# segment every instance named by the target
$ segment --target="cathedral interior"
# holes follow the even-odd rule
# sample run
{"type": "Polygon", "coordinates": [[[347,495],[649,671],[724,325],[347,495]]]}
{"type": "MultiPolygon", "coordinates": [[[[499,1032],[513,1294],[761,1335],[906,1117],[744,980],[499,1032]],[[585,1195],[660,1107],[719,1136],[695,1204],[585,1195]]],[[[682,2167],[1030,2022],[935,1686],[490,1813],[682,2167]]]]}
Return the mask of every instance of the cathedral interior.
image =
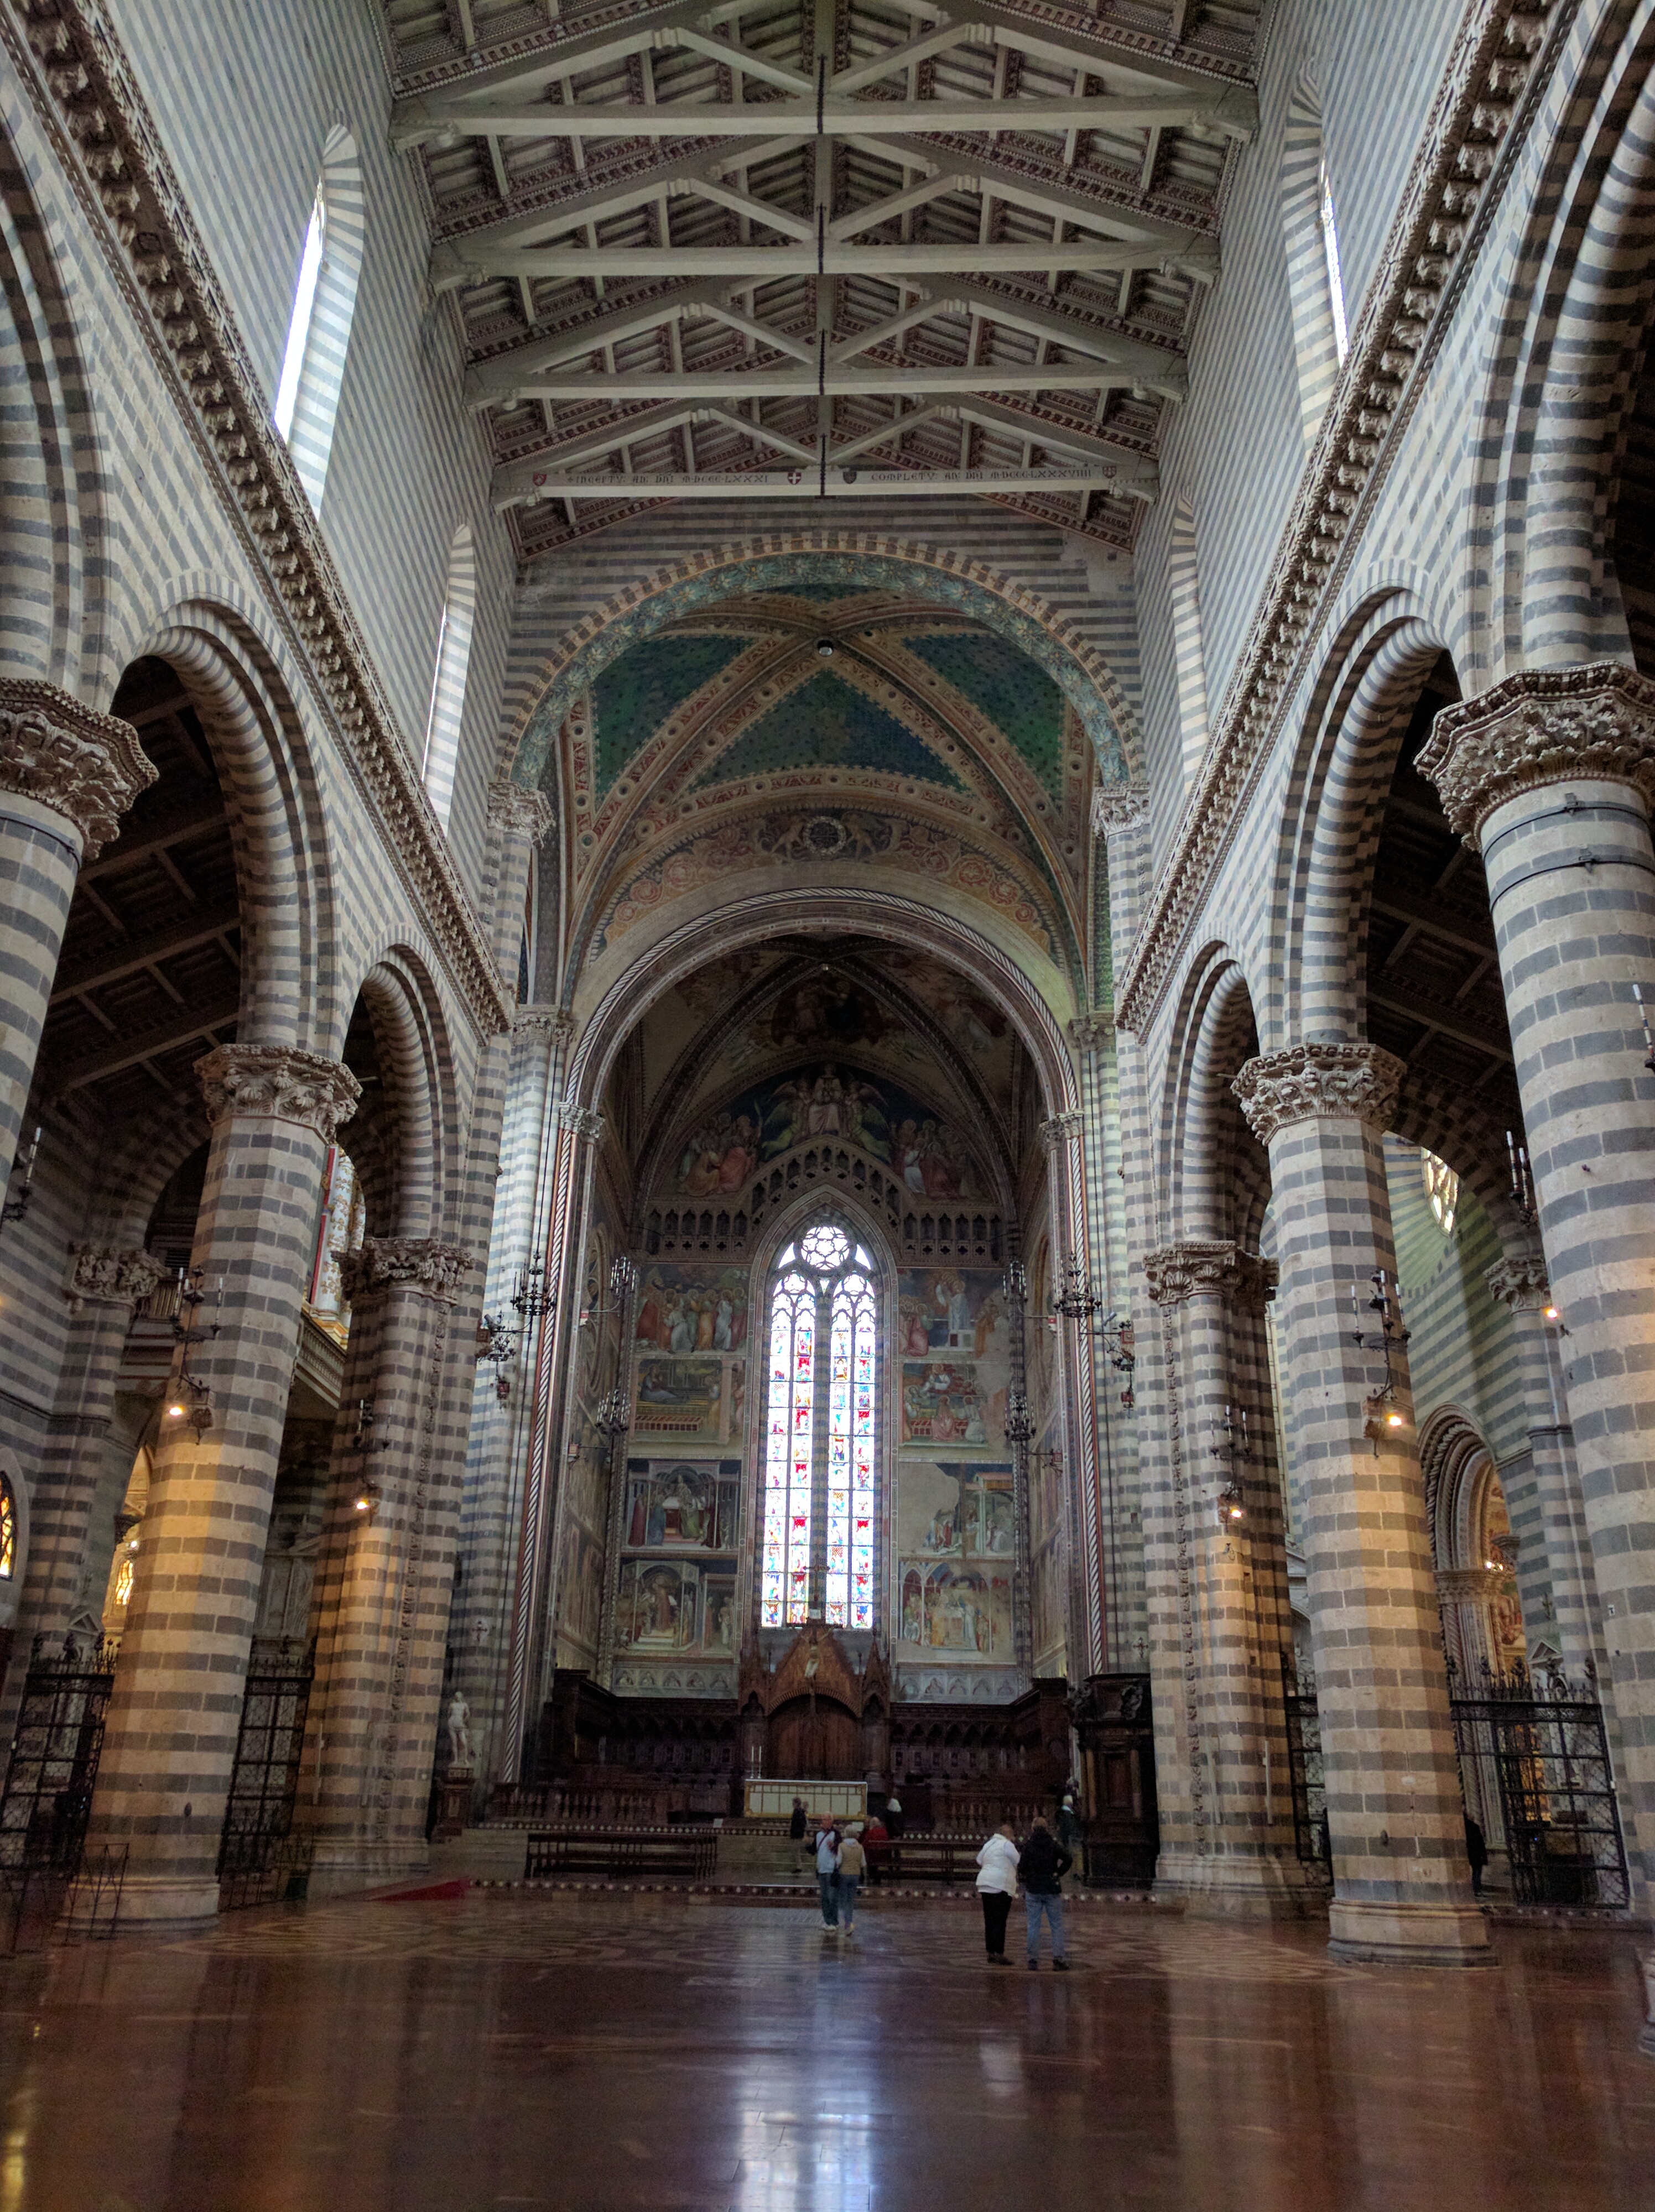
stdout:
{"type": "Polygon", "coordinates": [[[1135,2212],[1406,2212],[1440,2202],[1599,2212],[1655,2197],[1655,32],[1641,0],[0,0],[0,2212],[877,2211],[1019,2201],[1135,2212]]]}

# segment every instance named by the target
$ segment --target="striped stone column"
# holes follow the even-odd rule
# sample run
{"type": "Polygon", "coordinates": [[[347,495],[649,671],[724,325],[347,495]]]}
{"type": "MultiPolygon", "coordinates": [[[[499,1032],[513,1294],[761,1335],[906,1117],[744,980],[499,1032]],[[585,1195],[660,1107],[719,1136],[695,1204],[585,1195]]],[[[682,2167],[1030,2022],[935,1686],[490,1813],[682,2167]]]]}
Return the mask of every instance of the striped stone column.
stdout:
{"type": "Polygon", "coordinates": [[[318,1648],[301,1791],[302,1816],[317,1836],[313,1881],[318,1893],[415,1870],[427,1863],[426,1818],[457,1544],[464,1440],[459,1407],[449,1403],[454,1354],[450,1329],[459,1283],[472,1255],[434,1241],[370,1237],[339,1261],[352,1318],[314,1608],[318,1648]]]}
{"type": "Polygon", "coordinates": [[[1437,787],[1450,822],[1482,855],[1486,872],[1549,1283],[1564,1328],[1562,1369],[1623,1753],[1621,1810],[1644,1905],[1655,1881],[1655,1085],[1646,1074],[1634,984],[1655,1000],[1655,859],[1647,808],[1655,787],[1655,683],[1615,662],[1520,674],[1440,714],[1419,764],[1437,787]]]}
{"type": "Polygon", "coordinates": [[[1147,1566],[1159,1630],[1152,1656],[1161,1838],[1155,1889],[1197,1910],[1264,1917],[1301,1916],[1309,1900],[1293,1818],[1281,1652],[1291,1642],[1279,1486],[1269,1449],[1268,1405],[1258,1397],[1249,1339],[1275,1287],[1276,1267],[1227,1239],[1189,1239],[1147,1254],[1144,1270],[1173,1371],[1180,1417],[1146,1528],[1147,1566]],[[1232,1519],[1227,1492],[1242,1509],[1232,1519]]]}
{"type": "Polygon", "coordinates": [[[1544,1639],[1559,1651],[1565,1673],[1575,1682],[1606,1662],[1601,1621],[1567,1408],[1557,1316],[1543,1260],[1537,1255],[1500,1262],[1487,1272],[1490,1293],[1510,1311],[1520,1359],[1530,1466],[1526,1500],[1513,1500],[1508,1481],[1508,1504],[1521,1541],[1516,1573],[1529,1642],[1544,1639]]]}
{"type": "Polygon", "coordinates": [[[29,1542],[15,1626],[15,1662],[0,1710],[0,1743],[8,1741],[29,1655],[40,1638],[52,1650],[77,1616],[100,1621],[113,1539],[113,1516],[130,1474],[131,1450],[115,1458],[108,1437],[113,1392],[134,1307],[165,1279],[165,1266],[145,1251],[71,1246],[63,1287],[72,1312],[52,1418],[30,1494],[29,1542]],[[117,1482],[106,1529],[93,1529],[94,1507],[100,1489],[107,1498],[117,1482]]]}
{"type": "Polygon", "coordinates": [[[199,1437],[188,1418],[163,1416],[94,1803],[93,1842],[130,1851],[123,1914],[137,1920],[199,1918],[216,1911],[216,1863],[236,1742],[283,1425],[313,1246],[325,1152],[361,1096],[356,1079],[341,1063],[290,1047],[231,1044],[196,1062],[212,1131],[204,1188],[192,1255],[207,1293],[197,1323],[218,1334],[185,1350],[189,1369],[209,1386],[210,1424],[199,1437]]]}
{"type": "Polygon", "coordinates": [[[1329,1946],[1336,1956],[1443,1966],[1489,1962],[1487,1928],[1471,1895],[1426,1505],[1403,1352],[1393,1354],[1394,1399],[1378,1400],[1384,1358],[1353,1340],[1377,1319],[1366,1307],[1375,1269],[1396,1272],[1383,1146],[1405,1064],[1371,1043],[1305,1043],[1246,1062],[1232,1085],[1252,1127],[1269,1152],[1281,1279],[1281,1345],[1290,1441],[1305,1509],[1303,1528],[1335,1881],[1329,1946]]]}
{"type": "Polygon", "coordinates": [[[119,817],[158,773],[143,754],[132,725],[85,706],[71,695],[43,680],[0,677],[0,1168],[14,1161],[78,869],[119,834],[119,817]]]}
{"type": "MultiPolygon", "coordinates": [[[[1070,1474],[1066,1486],[1066,1525],[1068,1566],[1067,1651],[1070,1680],[1080,1681],[1102,1669],[1104,1647],[1103,1542],[1099,1513],[1094,1340],[1090,1322],[1058,1319],[1058,1370],[1062,1394],[1064,1458],[1070,1474]]],[[[1039,1139],[1047,1155],[1054,1284],[1059,1282],[1065,1257],[1073,1253],[1090,1276],[1090,1255],[1083,1147],[1085,1118],[1073,1109],[1040,1123],[1039,1139]]]]}

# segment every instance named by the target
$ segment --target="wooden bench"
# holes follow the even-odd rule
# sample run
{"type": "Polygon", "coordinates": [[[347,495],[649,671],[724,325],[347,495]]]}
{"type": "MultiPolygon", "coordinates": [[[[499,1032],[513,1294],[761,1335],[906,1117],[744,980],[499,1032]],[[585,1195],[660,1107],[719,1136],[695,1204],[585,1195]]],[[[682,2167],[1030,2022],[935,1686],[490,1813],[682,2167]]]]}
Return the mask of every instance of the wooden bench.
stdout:
{"type": "Polygon", "coordinates": [[[574,1826],[531,1833],[527,1839],[524,1878],[532,1880],[565,1875],[599,1875],[613,1878],[647,1875],[708,1880],[713,1875],[716,1865],[717,1832],[710,1828],[672,1827],[630,1830],[574,1826]]]}

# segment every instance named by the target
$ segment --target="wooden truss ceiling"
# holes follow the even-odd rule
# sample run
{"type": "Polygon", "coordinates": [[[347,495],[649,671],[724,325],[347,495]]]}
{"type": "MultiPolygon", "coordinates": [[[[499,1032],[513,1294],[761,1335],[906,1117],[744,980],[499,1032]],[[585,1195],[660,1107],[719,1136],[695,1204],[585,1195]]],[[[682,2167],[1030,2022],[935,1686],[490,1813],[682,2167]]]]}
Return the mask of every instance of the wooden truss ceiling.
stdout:
{"type": "Polygon", "coordinates": [[[786,500],[970,493],[1123,546],[1157,489],[1156,450],[1166,410],[1186,392],[1185,342],[1195,303],[1218,273],[1219,215],[1232,149],[1252,134],[1257,107],[1246,71],[1261,0],[1111,0],[1096,14],[1043,0],[675,0],[563,7],[483,0],[385,0],[394,74],[391,140],[422,162],[432,209],[431,284],[456,300],[468,356],[466,402],[487,425],[496,463],[494,491],[526,559],[660,499],[786,500]]]}

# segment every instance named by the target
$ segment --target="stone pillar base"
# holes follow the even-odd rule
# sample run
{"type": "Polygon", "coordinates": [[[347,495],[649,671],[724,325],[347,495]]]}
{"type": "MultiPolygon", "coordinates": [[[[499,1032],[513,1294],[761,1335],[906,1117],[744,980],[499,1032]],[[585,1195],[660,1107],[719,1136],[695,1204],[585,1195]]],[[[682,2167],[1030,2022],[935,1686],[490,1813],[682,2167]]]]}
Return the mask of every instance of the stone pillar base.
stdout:
{"type": "Polygon", "coordinates": [[[1348,1961],[1428,1967],[1491,1966],[1500,1963],[1490,1946],[1487,1924],[1477,1907],[1445,1903],[1376,1903],[1336,1900],[1329,1908],[1329,1956],[1348,1961]]]}
{"type": "Polygon", "coordinates": [[[401,1842],[382,1844],[319,1844],[311,1868],[307,1894],[312,1901],[429,1876],[430,1870],[429,1846],[423,1839],[416,1843],[401,1842]]]}
{"type": "Polygon", "coordinates": [[[128,1874],[122,1887],[119,1925],[164,1925],[211,1921],[219,1911],[219,1884],[216,1876],[206,1878],[128,1874]]]}
{"type": "Polygon", "coordinates": [[[1326,1899],[1299,1860],[1268,1853],[1224,1853],[1214,1855],[1164,1850],[1158,1857],[1153,1896],[1156,1902],[1181,1905],[1187,1916],[1275,1921],[1297,1920],[1322,1914],[1326,1899]]]}

